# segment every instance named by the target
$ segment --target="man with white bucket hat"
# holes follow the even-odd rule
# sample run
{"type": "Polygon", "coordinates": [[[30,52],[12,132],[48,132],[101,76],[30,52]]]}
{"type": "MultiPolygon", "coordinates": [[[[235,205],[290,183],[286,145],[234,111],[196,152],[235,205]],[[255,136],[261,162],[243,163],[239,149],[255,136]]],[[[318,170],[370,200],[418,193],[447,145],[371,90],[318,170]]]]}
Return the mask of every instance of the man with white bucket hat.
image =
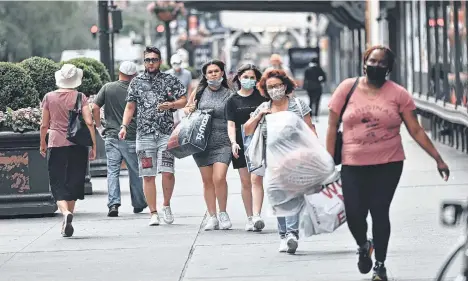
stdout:
{"type": "Polygon", "coordinates": [[[93,109],[93,114],[96,125],[99,131],[101,131],[105,142],[107,161],[108,206],[109,210],[108,217],[118,217],[118,209],[121,205],[120,186],[119,178],[122,161],[124,159],[128,169],[130,190],[132,200],[133,212],[138,213],[142,212],[147,206],[143,191],[142,180],[139,176],[138,167],[138,161],[136,151],[136,113],[128,126],[127,135],[126,139],[120,140],[118,135],[126,104],[127,91],[130,81],[137,75],[137,67],[133,62],[127,61],[123,61],[119,68],[119,80],[105,84],[98,94],[94,102],[93,109]],[[104,105],[104,114],[105,124],[101,127],[101,121],[100,110],[104,105]]]}

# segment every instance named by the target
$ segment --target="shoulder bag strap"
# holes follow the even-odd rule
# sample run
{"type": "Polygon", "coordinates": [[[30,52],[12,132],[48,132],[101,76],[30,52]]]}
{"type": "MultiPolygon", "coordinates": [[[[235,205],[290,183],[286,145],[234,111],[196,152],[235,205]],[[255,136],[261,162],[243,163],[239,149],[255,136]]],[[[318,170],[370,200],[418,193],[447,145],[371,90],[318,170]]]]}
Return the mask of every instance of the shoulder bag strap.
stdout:
{"type": "Polygon", "coordinates": [[[338,129],[339,128],[342,122],[343,115],[345,111],[350,99],[356,88],[359,82],[359,77],[358,77],[355,82],[354,84],[348,93],[346,97],[346,99],[341,111],[337,125],[338,129]]]}
{"type": "Polygon", "coordinates": [[[83,93],[79,92],[78,91],[77,96],[75,104],[75,108],[74,108],[76,112],[81,112],[82,108],[82,94],[83,93]]]}

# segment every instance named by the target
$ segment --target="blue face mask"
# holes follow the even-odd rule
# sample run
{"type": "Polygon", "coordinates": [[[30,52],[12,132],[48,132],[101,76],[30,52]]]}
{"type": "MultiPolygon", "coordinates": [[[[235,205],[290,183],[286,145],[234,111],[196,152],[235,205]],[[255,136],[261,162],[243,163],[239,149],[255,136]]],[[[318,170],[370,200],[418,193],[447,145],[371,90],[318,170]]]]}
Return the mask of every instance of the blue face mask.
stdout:
{"type": "Polygon", "coordinates": [[[256,84],[256,80],[248,79],[242,79],[240,80],[241,86],[241,87],[247,90],[249,90],[253,88],[256,84]]]}
{"type": "Polygon", "coordinates": [[[223,80],[223,77],[222,77],[217,80],[207,80],[208,85],[214,88],[220,88],[221,85],[223,80]]]}

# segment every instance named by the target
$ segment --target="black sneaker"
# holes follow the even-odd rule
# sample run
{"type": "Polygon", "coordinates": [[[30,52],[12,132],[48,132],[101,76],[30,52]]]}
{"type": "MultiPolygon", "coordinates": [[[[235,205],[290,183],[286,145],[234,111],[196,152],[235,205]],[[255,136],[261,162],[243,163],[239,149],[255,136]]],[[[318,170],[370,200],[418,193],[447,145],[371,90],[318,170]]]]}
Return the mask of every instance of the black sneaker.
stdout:
{"type": "Polygon", "coordinates": [[[359,257],[358,264],[358,268],[360,272],[360,273],[365,274],[369,273],[371,271],[373,263],[371,257],[374,249],[372,240],[368,240],[364,246],[359,248],[358,251],[359,257]]]}
{"type": "Polygon", "coordinates": [[[108,217],[118,217],[118,206],[116,205],[114,205],[109,208],[108,217]]]}
{"type": "Polygon", "coordinates": [[[376,262],[373,270],[374,270],[373,276],[372,277],[372,281],[388,281],[388,279],[385,266],[384,265],[382,262],[376,262]]]}
{"type": "Polygon", "coordinates": [[[144,208],[133,208],[133,213],[135,213],[135,214],[143,212],[144,208]]]}

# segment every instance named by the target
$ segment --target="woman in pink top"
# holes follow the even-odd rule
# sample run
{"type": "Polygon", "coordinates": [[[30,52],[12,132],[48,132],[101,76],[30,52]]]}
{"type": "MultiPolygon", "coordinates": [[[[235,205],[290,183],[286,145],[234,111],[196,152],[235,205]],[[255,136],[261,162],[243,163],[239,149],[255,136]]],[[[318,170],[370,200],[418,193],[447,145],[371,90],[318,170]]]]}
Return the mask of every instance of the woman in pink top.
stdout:
{"type": "MultiPolygon", "coordinates": [[[[387,280],[385,262],[390,234],[389,208],[401,176],[405,157],[400,132],[401,123],[404,122],[412,138],[436,161],[437,168],[446,181],[449,175],[449,169],[419,123],[415,111],[416,107],[411,96],[405,88],[385,78],[392,70],[395,58],[391,50],[383,46],[373,46],[365,52],[363,69],[365,76],[361,77],[351,97],[343,115],[343,142],[341,175],[348,226],[359,247],[359,256],[358,267],[361,273],[368,273],[372,268],[372,261],[371,257],[374,247],[376,260],[372,280],[387,280]],[[373,226],[373,241],[367,238],[367,224],[366,220],[369,210],[372,216],[373,226]]],[[[327,137],[327,149],[333,157],[335,146],[338,120],[346,98],[357,78],[350,78],[342,82],[334,92],[329,105],[330,110],[327,137]]]]}
{"type": "Polygon", "coordinates": [[[43,99],[42,104],[42,123],[40,131],[40,152],[44,158],[46,155],[46,150],[48,150],[48,164],[49,178],[51,190],[59,209],[63,215],[64,219],[61,231],[63,237],[69,237],[73,235],[74,230],[72,225],[73,215],[76,200],[80,199],[84,199],[84,188],[88,157],[89,154],[89,159],[94,159],[96,154],[95,133],[91,112],[89,108],[86,96],[82,93],[82,115],[91,133],[93,144],[91,151],[88,153],[88,147],[74,144],[67,140],[68,118],[69,111],[75,107],[78,92],[74,89],[80,86],[82,81],[83,71],[70,64],[64,64],[62,68],[55,73],[56,84],[60,89],[46,94],[43,99]],[[46,135],[48,132],[48,141],[46,144],[46,135]]]}

